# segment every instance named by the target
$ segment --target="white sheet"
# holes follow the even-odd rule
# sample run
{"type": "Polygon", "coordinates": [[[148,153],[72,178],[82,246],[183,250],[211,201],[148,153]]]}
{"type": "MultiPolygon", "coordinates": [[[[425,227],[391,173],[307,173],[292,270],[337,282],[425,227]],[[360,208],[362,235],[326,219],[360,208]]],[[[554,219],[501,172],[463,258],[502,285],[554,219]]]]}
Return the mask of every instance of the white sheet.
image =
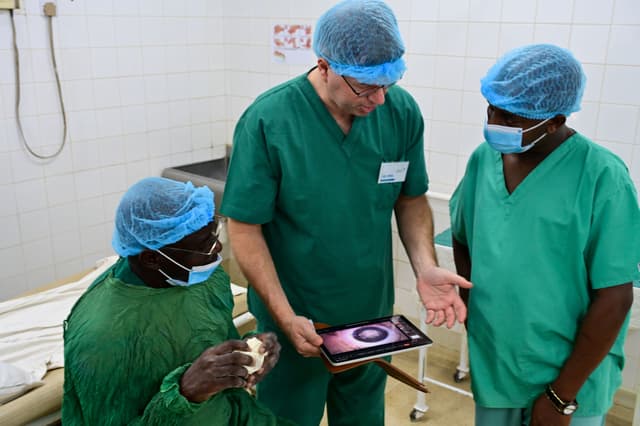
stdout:
{"type": "Polygon", "coordinates": [[[6,301],[0,303],[0,361],[12,364],[28,372],[34,377],[41,379],[49,369],[63,367],[63,332],[62,325],[76,301],[96,278],[116,262],[118,256],[112,256],[99,260],[96,269],[77,281],[36,294],[6,301]]]}

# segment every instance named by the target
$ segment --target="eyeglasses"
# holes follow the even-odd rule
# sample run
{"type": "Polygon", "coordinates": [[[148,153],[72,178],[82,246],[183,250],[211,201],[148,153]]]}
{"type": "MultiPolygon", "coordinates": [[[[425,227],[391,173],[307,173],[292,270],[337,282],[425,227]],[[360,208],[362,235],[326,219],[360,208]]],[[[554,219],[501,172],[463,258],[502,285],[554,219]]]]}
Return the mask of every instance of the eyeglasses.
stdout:
{"type": "Polygon", "coordinates": [[[220,231],[222,226],[221,225],[222,221],[218,221],[215,226],[215,230],[210,234],[213,238],[213,242],[211,247],[208,252],[203,252],[199,251],[167,246],[163,247],[163,249],[178,251],[207,256],[211,256],[215,249],[218,244],[220,231]]]}
{"type": "Polygon", "coordinates": [[[376,92],[381,89],[385,91],[395,84],[395,82],[387,85],[375,85],[367,88],[361,91],[357,91],[347,79],[344,75],[341,76],[346,83],[355,95],[359,97],[366,97],[370,96],[376,92]]]}

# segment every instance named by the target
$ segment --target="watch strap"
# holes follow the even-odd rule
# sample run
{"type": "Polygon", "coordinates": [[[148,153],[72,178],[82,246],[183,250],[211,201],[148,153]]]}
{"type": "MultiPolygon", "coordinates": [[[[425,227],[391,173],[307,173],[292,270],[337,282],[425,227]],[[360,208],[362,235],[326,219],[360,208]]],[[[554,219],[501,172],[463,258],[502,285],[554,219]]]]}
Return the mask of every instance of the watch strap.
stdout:
{"type": "Polygon", "coordinates": [[[578,408],[578,403],[575,399],[571,401],[565,401],[556,394],[550,384],[546,386],[545,393],[546,397],[551,401],[555,409],[560,413],[564,415],[568,415],[572,414],[578,408]]]}

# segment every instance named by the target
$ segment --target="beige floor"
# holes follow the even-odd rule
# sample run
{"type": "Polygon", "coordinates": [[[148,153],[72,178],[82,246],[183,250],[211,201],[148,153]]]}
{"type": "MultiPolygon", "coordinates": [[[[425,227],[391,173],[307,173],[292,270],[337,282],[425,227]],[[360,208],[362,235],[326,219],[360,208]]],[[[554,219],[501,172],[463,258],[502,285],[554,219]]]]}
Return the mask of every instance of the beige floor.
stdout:
{"type": "MultiPolygon", "coordinates": [[[[421,419],[415,422],[410,421],[409,416],[416,402],[416,391],[409,387],[395,380],[390,377],[386,391],[386,425],[395,426],[423,425],[436,426],[474,426],[473,407],[472,398],[430,383],[426,384],[431,392],[426,397],[426,402],[429,408],[421,419]]],[[[461,383],[454,383],[453,375],[459,362],[457,352],[440,346],[434,345],[428,352],[427,376],[435,380],[469,391],[469,377],[465,378],[461,383]]],[[[392,362],[405,371],[417,376],[418,361],[418,350],[395,355],[392,362]]],[[[632,413],[630,409],[615,405],[607,418],[606,426],[631,426],[632,413]]],[[[324,418],[321,425],[326,426],[327,422],[324,418]]]]}

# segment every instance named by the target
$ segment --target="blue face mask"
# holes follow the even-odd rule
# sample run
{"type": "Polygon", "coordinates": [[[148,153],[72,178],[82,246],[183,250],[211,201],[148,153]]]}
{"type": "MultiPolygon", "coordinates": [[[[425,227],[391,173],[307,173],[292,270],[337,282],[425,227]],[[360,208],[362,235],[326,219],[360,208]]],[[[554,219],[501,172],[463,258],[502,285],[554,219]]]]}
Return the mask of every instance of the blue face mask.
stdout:
{"type": "Polygon", "coordinates": [[[546,132],[531,143],[522,147],[522,134],[538,127],[550,120],[549,118],[525,130],[517,127],[512,127],[490,124],[485,119],[483,132],[486,142],[494,149],[505,154],[518,153],[522,153],[527,151],[534,147],[537,142],[544,138],[547,134],[546,132]]]}
{"type": "Polygon", "coordinates": [[[203,282],[207,280],[222,262],[222,256],[217,253],[217,259],[213,262],[205,265],[193,266],[192,268],[188,268],[179,263],[157,249],[159,253],[172,262],[183,269],[189,272],[188,278],[187,282],[172,278],[160,269],[159,272],[167,278],[166,282],[173,286],[182,286],[184,287],[203,282]]]}

